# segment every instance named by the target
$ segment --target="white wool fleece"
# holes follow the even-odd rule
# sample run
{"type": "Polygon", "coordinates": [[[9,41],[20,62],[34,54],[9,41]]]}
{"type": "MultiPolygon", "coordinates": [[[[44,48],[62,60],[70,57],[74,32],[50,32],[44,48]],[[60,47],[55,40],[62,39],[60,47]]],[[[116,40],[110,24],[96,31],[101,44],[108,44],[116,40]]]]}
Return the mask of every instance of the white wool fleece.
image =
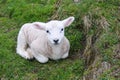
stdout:
{"type": "Polygon", "coordinates": [[[69,54],[70,45],[68,40],[64,35],[64,28],[69,26],[74,20],[74,17],[70,17],[66,19],[61,21],[55,20],[50,21],[46,23],[39,22],[29,23],[24,24],[21,28],[18,35],[17,42],[17,46],[16,51],[17,49],[17,54],[18,54],[24,58],[26,59],[30,59],[34,58],[40,62],[41,63],[45,63],[50,59],[48,58],[55,60],[57,60],[63,58],[67,58],[69,54]]]}

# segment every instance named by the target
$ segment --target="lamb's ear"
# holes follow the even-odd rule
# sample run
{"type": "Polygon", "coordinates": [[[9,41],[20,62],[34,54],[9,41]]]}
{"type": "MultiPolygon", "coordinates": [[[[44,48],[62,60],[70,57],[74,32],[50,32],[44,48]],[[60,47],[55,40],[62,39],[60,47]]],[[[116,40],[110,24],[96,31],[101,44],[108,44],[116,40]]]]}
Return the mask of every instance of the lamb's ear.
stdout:
{"type": "Polygon", "coordinates": [[[63,25],[66,27],[70,25],[74,20],[74,17],[70,17],[62,21],[63,25]]]}
{"type": "Polygon", "coordinates": [[[36,29],[45,30],[45,23],[39,22],[36,22],[32,23],[36,29]]]}

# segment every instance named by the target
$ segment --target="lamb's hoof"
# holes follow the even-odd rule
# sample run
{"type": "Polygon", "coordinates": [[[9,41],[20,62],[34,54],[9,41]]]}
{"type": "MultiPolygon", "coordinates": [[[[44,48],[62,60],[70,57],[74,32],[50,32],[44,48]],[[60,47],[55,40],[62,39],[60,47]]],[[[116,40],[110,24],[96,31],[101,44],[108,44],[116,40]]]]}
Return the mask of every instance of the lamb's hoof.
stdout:
{"type": "Polygon", "coordinates": [[[34,58],[31,58],[29,59],[26,60],[32,61],[36,59],[34,58]]]}

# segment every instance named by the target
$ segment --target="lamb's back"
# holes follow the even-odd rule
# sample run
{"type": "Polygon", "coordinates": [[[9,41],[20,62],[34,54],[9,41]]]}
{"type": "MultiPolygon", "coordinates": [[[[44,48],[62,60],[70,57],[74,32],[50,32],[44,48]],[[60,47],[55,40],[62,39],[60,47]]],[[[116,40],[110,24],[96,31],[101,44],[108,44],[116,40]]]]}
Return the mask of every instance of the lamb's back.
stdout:
{"type": "Polygon", "coordinates": [[[27,23],[23,25],[22,28],[21,28],[26,38],[27,43],[30,44],[35,40],[39,38],[40,39],[42,40],[45,36],[46,38],[46,32],[44,30],[40,30],[34,27],[36,26],[31,24],[33,23],[27,23]]]}

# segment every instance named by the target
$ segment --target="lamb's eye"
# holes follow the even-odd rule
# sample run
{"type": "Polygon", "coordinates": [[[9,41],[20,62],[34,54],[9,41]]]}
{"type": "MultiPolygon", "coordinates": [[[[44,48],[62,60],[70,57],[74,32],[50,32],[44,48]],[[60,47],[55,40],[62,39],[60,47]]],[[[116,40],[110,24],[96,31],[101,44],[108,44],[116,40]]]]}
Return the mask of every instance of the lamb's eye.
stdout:
{"type": "Polygon", "coordinates": [[[49,33],[49,30],[45,31],[48,33],[49,33]]]}
{"type": "Polygon", "coordinates": [[[62,27],[61,31],[65,30],[63,29],[62,27]]]}

